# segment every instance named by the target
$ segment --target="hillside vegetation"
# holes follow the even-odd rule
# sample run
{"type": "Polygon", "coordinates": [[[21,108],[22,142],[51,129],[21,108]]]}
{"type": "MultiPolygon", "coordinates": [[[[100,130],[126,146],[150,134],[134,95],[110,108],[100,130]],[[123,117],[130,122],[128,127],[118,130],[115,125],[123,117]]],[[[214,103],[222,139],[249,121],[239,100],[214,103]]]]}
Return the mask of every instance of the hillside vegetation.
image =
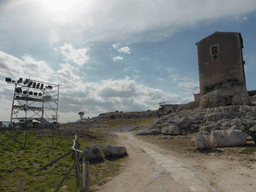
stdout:
{"type": "MultiPolygon", "coordinates": [[[[61,131],[60,135],[54,137],[54,151],[52,148],[52,137],[50,132],[39,139],[36,135],[41,135],[46,133],[32,132],[28,132],[27,143],[24,150],[25,132],[21,132],[16,138],[21,144],[15,142],[11,139],[7,140],[1,144],[0,153],[0,191],[55,191],[57,187],[66,174],[67,172],[74,162],[70,155],[65,157],[45,170],[36,171],[41,167],[47,164],[53,160],[66,153],[70,150],[73,144],[75,131],[61,131]],[[65,137],[69,139],[69,140],[60,141],[65,137]],[[62,141],[58,144],[56,143],[62,141]]],[[[115,161],[106,160],[102,162],[94,162],[89,164],[90,180],[90,191],[94,191],[94,189],[108,181],[108,180],[119,173],[117,172],[121,169],[127,158],[119,159],[115,161]]],[[[80,145],[80,149],[85,146],[90,146],[94,144],[101,144],[103,148],[107,143],[114,144],[117,136],[105,133],[99,133],[83,130],[77,131],[80,145]]],[[[60,191],[79,191],[82,186],[77,184],[75,169],[73,169],[65,182],[64,182],[60,191]]],[[[2,134],[0,136],[0,141],[7,139],[6,135],[2,134]]]]}
{"type": "Polygon", "coordinates": [[[153,123],[155,118],[133,118],[129,119],[100,119],[96,122],[98,123],[107,124],[109,125],[109,129],[110,131],[122,126],[140,127],[148,126],[152,124],[153,123]]]}

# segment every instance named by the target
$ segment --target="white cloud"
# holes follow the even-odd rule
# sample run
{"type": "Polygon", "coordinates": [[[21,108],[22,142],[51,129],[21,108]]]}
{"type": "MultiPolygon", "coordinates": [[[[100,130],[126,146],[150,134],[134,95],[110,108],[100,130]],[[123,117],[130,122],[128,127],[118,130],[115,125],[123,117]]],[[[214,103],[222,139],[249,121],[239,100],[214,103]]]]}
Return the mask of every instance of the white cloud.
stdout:
{"type": "Polygon", "coordinates": [[[185,81],[181,82],[178,83],[178,86],[184,88],[186,89],[184,90],[190,91],[190,92],[194,89],[192,88],[199,87],[199,82],[192,79],[188,79],[190,78],[186,79],[185,81]]]}
{"type": "Polygon", "coordinates": [[[48,81],[50,79],[54,77],[54,71],[43,61],[36,61],[30,56],[26,55],[21,58],[24,60],[23,70],[31,77],[33,76],[37,78],[37,80],[44,80],[48,81]]]}
{"type": "Polygon", "coordinates": [[[120,56],[117,56],[112,58],[114,62],[115,61],[120,61],[124,59],[124,58],[120,56]]]}
{"type": "Polygon", "coordinates": [[[178,85],[179,88],[183,89],[182,92],[182,94],[191,94],[192,96],[193,88],[198,87],[199,87],[199,81],[197,80],[192,79],[188,77],[185,77],[179,74],[172,73],[173,71],[173,69],[171,68],[167,68],[167,70],[170,74],[169,77],[173,83],[178,85]]]}
{"type": "Polygon", "coordinates": [[[248,65],[245,65],[244,68],[246,74],[249,68],[248,65]]]}
{"type": "Polygon", "coordinates": [[[128,46],[124,47],[120,47],[122,46],[118,43],[112,45],[114,49],[118,51],[119,52],[128,54],[132,53],[130,51],[130,48],[128,46]]]}
{"type": "Polygon", "coordinates": [[[37,61],[30,56],[26,55],[22,57],[22,60],[17,58],[13,56],[0,51],[0,75],[5,76],[10,76],[14,78],[18,78],[24,76],[31,77],[32,79],[35,78],[38,80],[47,81],[52,78],[54,77],[54,71],[43,61],[37,61]]]}
{"type": "MultiPolygon", "coordinates": [[[[84,82],[77,74],[79,71],[69,63],[60,64],[60,68],[56,73],[51,69],[45,61],[37,61],[30,56],[26,55],[19,59],[11,55],[9,55],[3,52],[0,52],[0,76],[7,75],[7,74],[16,77],[31,75],[31,79],[42,80],[37,78],[44,78],[44,81],[50,82],[58,80],[60,84],[60,88],[59,111],[61,115],[73,114],[75,117],[66,117],[73,121],[77,119],[77,112],[84,110],[90,116],[95,116],[103,112],[119,110],[126,111],[130,111],[151,110],[156,109],[159,107],[158,103],[164,101],[168,103],[184,103],[188,98],[183,99],[179,95],[164,91],[160,89],[151,88],[137,82],[127,77],[117,80],[103,80],[99,82],[84,82]]],[[[1,102],[6,102],[6,100],[10,101],[13,90],[13,86],[12,88],[2,80],[0,80],[0,94],[1,102]],[[8,97],[5,95],[11,95],[8,97]]],[[[133,68],[128,70],[134,70],[133,68]]]]}
{"type": "Polygon", "coordinates": [[[107,1],[103,0],[69,2],[73,4],[69,6],[67,0],[65,4],[69,8],[61,11],[57,6],[56,10],[48,7],[42,6],[42,1],[28,0],[22,1],[11,1],[2,5],[0,21],[1,25],[0,30],[8,29],[7,32],[13,36],[19,31],[19,38],[24,39],[31,39],[31,34],[36,42],[41,42],[47,40],[50,44],[63,41],[79,41],[83,44],[93,42],[125,42],[129,43],[147,41],[155,41],[170,36],[175,32],[181,29],[190,27],[205,21],[216,21],[239,17],[246,18],[246,15],[256,10],[256,2],[251,0],[220,0],[210,1],[196,0],[192,1],[170,0],[165,0],[159,1],[153,0],[143,1],[111,0],[107,1]],[[24,29],[22,30],[16,30],[20,28],[24,29]],[[30,30],[30,33],[25,32],[30,30]]]}
{"type": "Polygon", "coordinates": [[[5,53],[1,51],[0,52],[0,75],[5,76],[22,76],[23,74],[23,70],[22,65],[24,65],[24,61],[21,60],[11,55],[5,53]]]}
{"type": "Polygon", "coordinates": [[[127,45],[126,47],[122,47],[117,51],[129,54],[131,53],[130,50],[130,49],[127,45]]]}
{"type": "Polygon", "coordinates": [[[59,77],[59,79],[62,84],[62,86],[66,87],[70,87],[69,86],[75,89],[77,89],[82,83],[82,82],[79,76],[73,73],[74,67],[68,63],[64,64],[60,64],[61,68],[62,67],[61,69],[57,71],[57,73],[59,77]]]}
{"type": "Polygon", "coordinates": [[[74,49],[71,44],[69,44],[65,43],[60,49],[62,53],[62,54],[65,58],[66,61],[72,61],[77,64],[77,65],[82,66],[86,63],[88,62],[89,58],[88,54],[87,56],[89,49],[89,47],[80,49],[74,49]]]}
{"type": "Polygon", "coordinates": [[[117,80],[103,80],[98,83],[92,83],[84,82],[80,88],[76,90],[75,86],[63,95],[61,99],[62,101],[60,105],[60,112],[71,112],[69,111],[78,112],[82,108],[86,109],[88,114],[93,114],[98,115],[99,113],[119,110],[120,111],[132,111],[154,109],[158,109],[159,105],[157,104],[165,100],[168,103],[183,103],[186,101],[192,101],[191,97],[183,99],[176,94],[173,94],[169,92],[164,92],[163,90],[159,89],[150,88],[142,84],[138,84],[135,80],[131,80],[128,76],[123,79],[117,80]]]}

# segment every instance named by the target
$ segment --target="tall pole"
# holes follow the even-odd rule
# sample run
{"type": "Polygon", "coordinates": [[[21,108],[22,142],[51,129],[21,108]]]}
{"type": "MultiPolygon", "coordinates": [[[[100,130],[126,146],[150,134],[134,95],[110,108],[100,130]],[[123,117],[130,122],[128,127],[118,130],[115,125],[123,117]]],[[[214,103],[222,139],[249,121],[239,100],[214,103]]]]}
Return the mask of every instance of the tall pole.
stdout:
{"type": "Polygon", "coordinates": [[[14,93],[13,97],[12,106],[11,113],[10,122],[12,122],[13,116],[14,111],[13,113],[14,103],[15,95],[16,85],[18,84],[15,83],[14,89],[14,93]]]}

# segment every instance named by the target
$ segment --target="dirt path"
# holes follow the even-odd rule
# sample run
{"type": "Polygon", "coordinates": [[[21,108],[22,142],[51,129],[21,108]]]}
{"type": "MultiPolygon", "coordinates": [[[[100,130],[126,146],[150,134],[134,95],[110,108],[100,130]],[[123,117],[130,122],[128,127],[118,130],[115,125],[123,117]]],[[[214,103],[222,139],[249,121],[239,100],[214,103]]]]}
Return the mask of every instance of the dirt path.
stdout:
{"type": "Polygon", "coordinates": [[[220,159],[211,154],[205,158],[201,159],[197,157],[189,158],[185,156],[175,154],[174,152],[161,148],[153,144],[134,138],[131,133],[118,133],[119,139],[118,138],[119,145],[125,145],[129,155],[129,159],[127,165],[119,175],[109,182],[100,188],[100,191],[109,192],[135,192],[158,191],[175,191],[179,192],[186,191],[225,191],[239,192],[256,191],[256,169],[244,167],[240,162],[228,160],[220,159]],[[177,164],[177,169],[173,166],[177,164]],[[175,164],[170,165],[173,161],[175,164]],[[190,175],[187,178],[186,175],[190,175]]]}

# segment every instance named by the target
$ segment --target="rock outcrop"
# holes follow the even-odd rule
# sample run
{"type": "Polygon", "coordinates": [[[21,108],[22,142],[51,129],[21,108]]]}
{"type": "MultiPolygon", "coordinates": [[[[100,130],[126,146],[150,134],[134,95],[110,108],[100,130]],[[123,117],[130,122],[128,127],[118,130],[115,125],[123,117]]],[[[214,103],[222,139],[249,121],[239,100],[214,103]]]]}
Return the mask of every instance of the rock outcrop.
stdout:
{"type": "Polygon", "coordinates": [[[168,125],[170,126],[165,127],[162,129],[162,133],[165,135],[179,135],[180,134],[180,130],[179,127],[172,123],[173,124],[168,125]]]}
{"type": "Polygon", "coordinates": [[[200,105],[199,108],[202,109],[209,107],[214,107],[232,105],[249,105],[249,96],[245,86],[241,85],[237,85],[229,86],[228,85],[224,87],[221,87],[206,94],[201,97],[200,105]]]}
{"type": "MultiPolygon", "coordinates": [[[[212,108],[185,110],[177,112],[172,113],[159,119],[146,130],[138,134],[139,136],[141,133],[148,134],[152,134],[177,135],[182,135],[187,132],[196,132],[200,135],[206,135],[207,137],[212,134],[212,138],[210,141],[212,146],[231,146],[244,145],[248,136],[248,135],[240,131],[242,129],[250,129],[256,126],[256,106],[240,105],[232,105],[228,106],[223,106],[212,108]],[[225,144],[218,136],[225,138],[228,141],[225,144]]],[[[206,141],[199,136],[197,145],[199,149],[202,142],[204,146],[210,147],[209,146],[206,141]]]]}

